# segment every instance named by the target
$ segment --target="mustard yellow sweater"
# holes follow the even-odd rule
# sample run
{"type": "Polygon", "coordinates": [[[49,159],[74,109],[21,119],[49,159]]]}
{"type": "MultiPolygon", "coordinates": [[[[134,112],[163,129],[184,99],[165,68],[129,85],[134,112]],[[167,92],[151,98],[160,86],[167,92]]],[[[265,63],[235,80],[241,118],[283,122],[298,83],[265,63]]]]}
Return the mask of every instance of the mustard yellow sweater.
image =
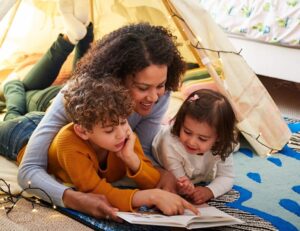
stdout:
{"type": "Polygon", "coordinates": [[[116,154],[112,152],[108,153],[106,165],[106,169],[100,169],[101,163],[99,161],[96,153],[88,142],[83,140],[75,134],[72,123],[63,127],[53,140],[48,152],[48,172],[64,183],[71,184],[79,191],[105,195],[112,206],[119,208],[122,211],[132,211],[132,196],[139,189],[120,189],[112,186],[110,183],[114,182],[126,176],[134,180],[140,189],[145,189],[154,188],[159,181],[160,175],[158,171],[152,166],[151,162],[144,154],[138,138],[133,149],[141,161],[140,168],[133,176],[130,171],[123,162],[116,154]]]}

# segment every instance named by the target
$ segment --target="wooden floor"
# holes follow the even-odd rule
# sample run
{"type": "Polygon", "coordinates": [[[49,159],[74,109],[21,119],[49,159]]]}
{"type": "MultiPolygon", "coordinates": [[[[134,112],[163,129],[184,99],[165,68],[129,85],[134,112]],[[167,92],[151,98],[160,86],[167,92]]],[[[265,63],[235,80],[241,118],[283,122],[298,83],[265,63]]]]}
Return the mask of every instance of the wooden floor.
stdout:
{"type": "Polygon", "coordinates": [[[287,116],[287,117],[296,119],[300,119],[300,83],[291,82],[263,76],[259,76],[260,79],[275,102],[281,112],[283,116],[287,116]]]}

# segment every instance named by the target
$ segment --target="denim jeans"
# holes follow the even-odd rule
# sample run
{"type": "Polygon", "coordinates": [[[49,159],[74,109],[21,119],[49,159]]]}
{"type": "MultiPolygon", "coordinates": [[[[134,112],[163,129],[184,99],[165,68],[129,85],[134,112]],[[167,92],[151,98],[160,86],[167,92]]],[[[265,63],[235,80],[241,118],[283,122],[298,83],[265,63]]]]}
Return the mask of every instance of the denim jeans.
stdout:
{"type": "Polygon", "coordinates": [[[30,112],[25,115],[11,120],[0,122],[0,154],[9,159],[15,161],[19,152],[24,145],[26,145],[31,135],[43,117],[45,112],[30,112]]]}

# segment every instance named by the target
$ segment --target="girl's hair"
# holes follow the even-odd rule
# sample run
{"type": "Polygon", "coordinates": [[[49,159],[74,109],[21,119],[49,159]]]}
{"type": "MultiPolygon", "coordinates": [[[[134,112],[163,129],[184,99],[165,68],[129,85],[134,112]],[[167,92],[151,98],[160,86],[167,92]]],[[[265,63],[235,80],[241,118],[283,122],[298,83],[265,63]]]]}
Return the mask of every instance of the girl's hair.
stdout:
{"type": "Polygon", "coordinates": [[[110,33],[99,40],[89,49],[85,56],[78,62],[75,72],[75,77],[85,73],[97,79],[107,76],[113,76],[124,81],[126,77],[137,73],[152,64],[157,65],[167,65],[168,69],[166,86],[166,90],[177,90],[180,82],[180,78],[185,71],[185,63],[177,48],[176,37],[171,34],[169,30],[161,26],[154,26],[147,23],[139,23],[125,26],[110,33]]]}
{"type": "Polygon", "coordinates": [[[103,78],[98,80],[90,77],[86,74],[80,77],[69,80],[67,88],[63,90],[64,98],[64,104],[67,115],[71,118],[72,122],[79,124],[88,130],[91,131],[94,125],[102,122],[102,126],[110,125],[118,125],[121,118],[127,118],[132,112],[134,107],[132,99],[128,91],[116,78],[110,77],[103,78]]]}
{"type": "Polygon", "coordinates": [[[183,125],[185,117],[189,116],[198,121],[202,123],[205,122],[210,126],[215,129],[217,136],[217,140],[212,148],[212,154],[220,156],[223,161],[232,153],[234,147],[233,146],[237,141],[235,126],[236,118],[233,110],[227,98],[218,92],[208,89],[201,89],[194,92],[188,96],[177,113],[174,119],[174,124],[171,133],[179,137],[180,133],[180,130],[183,125]]]}

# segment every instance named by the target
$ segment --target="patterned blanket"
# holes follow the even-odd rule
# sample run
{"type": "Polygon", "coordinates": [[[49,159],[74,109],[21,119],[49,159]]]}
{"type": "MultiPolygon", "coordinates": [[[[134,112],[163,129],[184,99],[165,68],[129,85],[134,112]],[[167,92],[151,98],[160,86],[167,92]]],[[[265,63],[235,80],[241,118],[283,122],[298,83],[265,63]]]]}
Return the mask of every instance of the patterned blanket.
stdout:
{"type": "Polygon", "coordinates": [[[227,0],[198,0],[201,5],[207,10],[218,24],[227,32],[247,38],[275,44],[300,48],[300,41],[299,37],[300,29],[299,25],[300,11],[300,2],[297,0],[284,0],[276,1],[254,0],[247,1],[227,0]]]}

